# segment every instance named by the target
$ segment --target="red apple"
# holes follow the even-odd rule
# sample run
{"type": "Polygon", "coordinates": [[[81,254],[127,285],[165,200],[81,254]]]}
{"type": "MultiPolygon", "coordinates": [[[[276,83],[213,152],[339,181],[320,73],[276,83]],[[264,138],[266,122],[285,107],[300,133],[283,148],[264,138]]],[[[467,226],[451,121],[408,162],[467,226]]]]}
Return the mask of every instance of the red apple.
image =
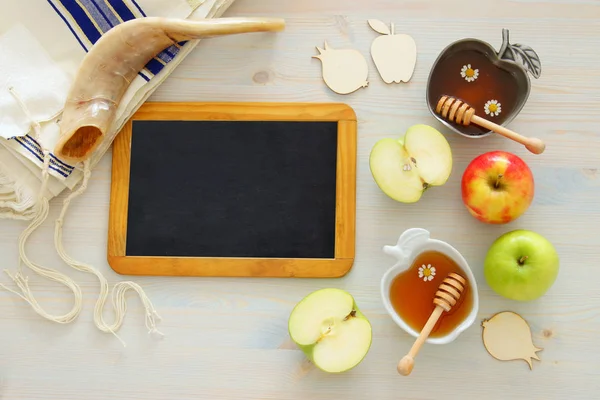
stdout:
{"type": "Polygon", "coordinates": [[[534,181],[532,172],[526,163],[516,155],[502,151],[492,151],[480,155],[471,161],[463,173],[461,187],[463,201],[470,213],[479,220],[486,223],[498,224],[508,223],[518,218],[529,208],[534,196],[534,181]]]}

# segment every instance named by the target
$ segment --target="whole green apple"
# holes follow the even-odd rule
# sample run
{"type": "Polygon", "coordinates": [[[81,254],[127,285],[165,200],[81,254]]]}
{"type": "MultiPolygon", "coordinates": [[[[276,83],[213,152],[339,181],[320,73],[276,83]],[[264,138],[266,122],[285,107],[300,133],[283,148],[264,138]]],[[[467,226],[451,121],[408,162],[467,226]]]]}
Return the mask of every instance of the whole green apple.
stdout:
{"type": "Polygon", "coordinates": [[[559,267],[559,257],[555,248],[545,237],[533,231],[522,229],[518,229],[506,233],[497,238],[490,247],[484,261],[484,276],[489,286],[500,295],[513,300],[522,301],[530,301],[543,296],[554,283],[558,275],[559,267]]]}

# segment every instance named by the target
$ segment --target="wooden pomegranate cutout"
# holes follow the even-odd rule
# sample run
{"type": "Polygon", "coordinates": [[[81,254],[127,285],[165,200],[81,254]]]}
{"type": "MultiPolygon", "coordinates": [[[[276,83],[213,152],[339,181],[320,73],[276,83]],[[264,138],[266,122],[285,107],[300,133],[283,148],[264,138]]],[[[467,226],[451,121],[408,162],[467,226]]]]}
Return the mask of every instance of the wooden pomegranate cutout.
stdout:
{"type": "Polygon", "coordinates": [[[415,67],[417,52],[415,40],[411,36],[404,34],[396,34],[394,31],[394,25],[392,22],[389,29],[384,22],[374,19],[369,19],[368,22],[372,29],[384,36],[379,36],[374,39],[371,46],[371,55],[380,75],[384,82],[389,83],[393,83],[408,82],[411,78],[415,67]]]}
{"type": "Polygon", "coordinates": [[[532,363],[531,359],[540,360],[536,352],[543,350],[537,347],[532,343],[531,332],[529,325],[521,316],[513,312],[501,312],[482,322],[483,332],[483,339],[484,345],[491,356],[502,361],[518,360],[520,359],[526,361],[532,370],[532,363]]]}
{"type": "Polygon", "coordinates": [[[320,54],[312,57],[320,60],[322,64],[322,71],[323,79],[330,89],[339,94],[349,94],[359,89],[359,88],[368,86],[368,65],[366,60],[360,52],[352,49],[342,49],[338,50],[331,48],[325,41],[324,48],[316,47],[320,54]]]}

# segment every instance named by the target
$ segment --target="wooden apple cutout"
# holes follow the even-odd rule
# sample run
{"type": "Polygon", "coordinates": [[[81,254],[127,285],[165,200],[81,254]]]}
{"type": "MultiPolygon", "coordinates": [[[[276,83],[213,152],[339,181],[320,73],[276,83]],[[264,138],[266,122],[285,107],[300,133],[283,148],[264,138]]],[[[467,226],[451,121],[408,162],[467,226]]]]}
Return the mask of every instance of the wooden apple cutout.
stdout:
{"type": "Polygon", "coordinates": [[[338,50],[331,48],[325,41],[324,49],[316,47],[320,54],[312,57],[320,60],[322,64],[322,71],[323,79],[330,89],[339,94],[349,94],[359,89],[359,88],[368,86],[368,66],[366,61],[362,54],[356,50],[352,49],[342,49],[338,50]]]}
{"type": "Polygon", "coordinates": [[[396,34],[394,31],[394,24],[390,23],[390,28],[380,20],[373,19],[369,19],[368,22],[372,29],[384,36],[379,36],[374,39],[371,46],[371,55],[380,75],[384,82],[389,83],[393,83],[408,82],[411,78],[415,67],[417,51],[415,41],[411,36],[404,34],[396,34]]]}

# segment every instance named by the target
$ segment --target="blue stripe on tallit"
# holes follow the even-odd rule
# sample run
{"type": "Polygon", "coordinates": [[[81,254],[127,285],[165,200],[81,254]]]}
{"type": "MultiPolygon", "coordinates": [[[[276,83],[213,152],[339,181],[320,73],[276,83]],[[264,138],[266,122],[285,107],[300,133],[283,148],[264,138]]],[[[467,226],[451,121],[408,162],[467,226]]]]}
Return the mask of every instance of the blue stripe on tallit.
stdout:
{"type": "Polygon", "coordinates": [[[94,22],[87,16],[83,8],[74,0],[58,0],[63,6],[71,15],[76,22],[79,28],[83,33],[89,42],[93,44],[100,38],[102,32],[101,32],[94,26],[94,22]]]}
{"type": "Polygon", "coordinates": [[[94,4],[99,11],[103,16],[109,23],[112,27],[120,23],[120,21],[119,20],[108,6],[106,2],[107,1],[98,1],[94,2],[94,4]]]}
{"type": "MultiPolygon", "coordinates": [[[[109,2],[120,17],[123,21],[125,21],[136,18],[134,14],[130,8],[126,5],[124,1],[120,0],[109,0],[109,2]]],[[[89,1],[96,1],[94,0],[86,0],[89,1]]]]}
{"type": "Polygon", "coordinates": [[[170,57],[170,58],[174,58],[176,54],[177,54],[179,50],[177,46],[173,45],[170,45],[166,50],[165,48],[164,53],[170,57]]]}
{"type": "Polygon", "coordinates": [[[147,16],[143,10],[137,3],[135,0],[131,0],[134,5],[139,11],[142,15],[144,17],[146,17],[147,16]]]}
{"type": "MultiPolygon", "coordinates": [[[[12,137],[7,140],[13,140],[21,145],[25,149],[30,153],[36,157],[40,162],[43,162],[43,152],[41,147],[39,143],[31,136],[28,134],[24,136],[12,137]]],[[[58,159],[55,155],[50,152],[49,168],[55,171],[65,177],[68,177],[73,171],[75,167],[68,164],[58,159]]]]}
{"type": "Polygon", "coordinates": [[[169,51],[165,50],[157,55],[157,58],[160,58],[163,62],[167,63],[171,61],[173,58],[173,57],[169,51]]]}
{"type": "MultiPolygon", "coordinates": [[[[43,157],[42,147],[40,145],[33,137],[28,134],[19,138],[28,144],[37,151],[39,155],[43,157]]],[[[59,166],[67,172],[71,172],[74,168],[74,167],[62,161],[57,158],[52,154],[50,154],[50,157],[58,162],[59,166]]]]}
{"type": "Polygon", "coordinates": [[[159,73],[162,69],[164,66],[162,63],[155,59],[151,59],[145,66],[149,71],[155,75],[159,73]]]}
{"type": "MultiPolygon", "coordinates": [[[[126,1],[122,0],[47,0],[67,25],[84,49],[88,52],[88,46],[84,45],[84,40],[93,45],[99,39],[102,34],[123,21],[127,21],[141,16],[146,17],[145,13],[138,3],[133,0],[126,1]],[[53,3],[59,3],[69,15],[63,15],[60,7],[53,3]]],[[[164,67],[169,62],[179,53],[179,48],[173,45],[161,52],[153,59],[149,61],[143,70],[139,72],[140,76],[148,82],[153,75],[158,74],[164,67]]]]}
{"type": "Polygon", "coordinates": [[[91,16],[91,17],[96,23],[100,28],[102,34],[107,32],[113,26],[110,22],[106,14],[102,12],[102,10],[95,4],[93,2],[81,1],[81,4],[91,16]]]}
{"type": "MultiPolygon", "coordinates": [[[[32,154],[41,162],[43,162],[43,157],[42,157],[36,152],[32,149],[18,137],[14,137],[13,139],[18,143],[20,144],[27,150],[32,154]]],[[[67,177],[68,177],[70,173],[66,173],[56,167],[56,162],[51,158],[49,162],[49,169],[51,169],[55,171],[66,178],[67,177]]]]}
{"type": "Polygon", "coordinates": [[[88,51],[86,47],[80,39],[74,29],[68,21],[57,8],[52,2],[51,0],[47,0],[50,5],[65,23],[69,29],[73,34],[86,53],[88,51]]]}

